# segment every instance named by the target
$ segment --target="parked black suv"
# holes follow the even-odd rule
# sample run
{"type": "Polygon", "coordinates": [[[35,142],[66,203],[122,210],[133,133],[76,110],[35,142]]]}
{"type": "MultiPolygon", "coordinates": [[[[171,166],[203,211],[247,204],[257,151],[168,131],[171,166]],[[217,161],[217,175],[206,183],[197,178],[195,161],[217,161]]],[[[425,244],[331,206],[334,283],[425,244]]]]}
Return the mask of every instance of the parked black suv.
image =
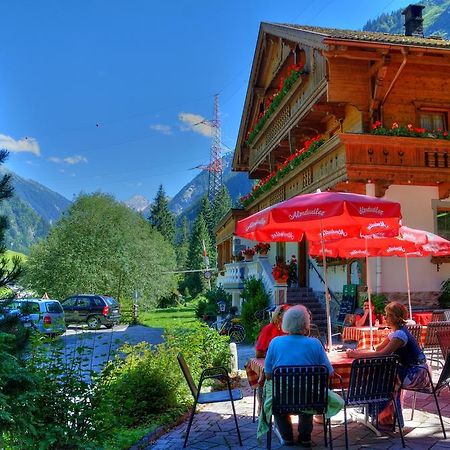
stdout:
{"type": "Polygon", "coordinates": [[[107,328],[111,328],[120,321],[120,304],[113,298],[108,296],[88,294],[77,294],[66,298],[61,303],[65,313],[65,324],[86,323],[90,329],[97,329],[104,324],[107,328]]]}

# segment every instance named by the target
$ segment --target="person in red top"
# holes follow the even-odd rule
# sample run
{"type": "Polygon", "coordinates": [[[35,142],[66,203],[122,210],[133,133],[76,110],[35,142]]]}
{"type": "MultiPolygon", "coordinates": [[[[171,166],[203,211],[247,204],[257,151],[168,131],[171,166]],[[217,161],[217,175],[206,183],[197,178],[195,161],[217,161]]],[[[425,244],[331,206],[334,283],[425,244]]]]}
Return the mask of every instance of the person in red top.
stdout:
{"type": "Polygon", "coordinates": [[[266,353],[270,343],[274,337],[285,335],[281,328],[282,320],[284,312],[287,310],[288,306],[286,305],[280,305],[275,308],[272,314],[271,322],[262,328],[256,342],[255,349],[255,356],[258,358],[262,358],[266,356],[266,353]]]}
{"type": "MultiPolygon", "coordinates": [[[[358,327],[370,326],[369,317],[369,302],[365,301],[363,306],[364,310],[361,314],[356,314],[355,319],[355,326],[358,327]]],[[[381,314],[376,314],[375,307],[372,303],[372,325],[374,326],[379,325],[384,325],[385,323],[384,316],[381,314]],[[376,322],[378,319],[378,325],[376,322]]]]}

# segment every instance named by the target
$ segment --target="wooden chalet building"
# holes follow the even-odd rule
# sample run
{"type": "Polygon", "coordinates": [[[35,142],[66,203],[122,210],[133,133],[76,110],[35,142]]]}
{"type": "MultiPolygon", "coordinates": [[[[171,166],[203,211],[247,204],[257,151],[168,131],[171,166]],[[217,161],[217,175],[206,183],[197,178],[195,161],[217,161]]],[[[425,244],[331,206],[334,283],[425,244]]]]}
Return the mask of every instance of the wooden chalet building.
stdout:
{"type": "MultiPolygon", "coordinates": [[[[217,228],[218,255],[222,271],[219,281],[226,289],[235,290],[237,299],[243,276],[258,274],[270,289],[270,268],[278,255],[288,258],[295,254],[299,262],[299,284],[320,292],[323,288],[316,271],[321,271],[321,266],[311,267],[305,243],[287,244],[273,244],[267,262],[252,269],[232,260],[233,254],[246,245],[255,245],[232,236],[236,220],[296,195],[313,192],[318,189],[362,193],[401,202],[404,225],[436,232],[445,237],[450,237],[450,142],[448,138],[450,105],[450,41],[422,36],[413,29],[410,36],[285,24],[261,23],[233,161],[233,170],[247,172],[250,179],[258,180],[259,185],[244,201],[244,210],[231,210],[217,228]]],[[[414,304],[423,306],[436,300],[441,282],[449,277],[450,265],[444,260],[435,261],[430,258],[415,258],[410,264],[414,304]]],[[[377,258],[373,264],[372,291],[393,294],[406,291],[403,261],[399,258],[377,258]]],[[[330,287],[338,294],[346,283],[365,284],[364,261],[358,259],[330,269],[330,287]]],[[[421,7],[416,7],[414,23],[421,25],[421,7]]],[[[408,19],[412,9],[406,9],[407,30],[412,26],[408,19]]]]}

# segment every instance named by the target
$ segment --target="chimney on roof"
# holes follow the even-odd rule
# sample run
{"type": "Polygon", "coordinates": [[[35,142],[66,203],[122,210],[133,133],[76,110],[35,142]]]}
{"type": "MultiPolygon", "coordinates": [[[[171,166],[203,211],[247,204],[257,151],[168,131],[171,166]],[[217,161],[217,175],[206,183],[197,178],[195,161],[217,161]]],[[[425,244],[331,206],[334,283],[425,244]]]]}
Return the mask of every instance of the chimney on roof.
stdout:
{"type": "Polygon", "coordinates": [[[405,29],[405,36],[413,36],[424,37],[423,28],[423,24],[422,11],[425,7],[423,5],[411,4],[402,11],[402,13],[405,17],[405,21],[404,25],[405,29]]]}

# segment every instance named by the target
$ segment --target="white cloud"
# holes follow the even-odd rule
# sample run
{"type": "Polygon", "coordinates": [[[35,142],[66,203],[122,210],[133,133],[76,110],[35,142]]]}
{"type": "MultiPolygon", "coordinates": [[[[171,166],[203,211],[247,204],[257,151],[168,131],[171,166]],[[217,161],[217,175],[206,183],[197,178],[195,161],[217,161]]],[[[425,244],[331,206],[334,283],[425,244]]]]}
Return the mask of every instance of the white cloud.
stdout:
{"type": "Polygon", "coordinates": [[[150,125],[150,129],[154,130],[162,134],[169,135],[173,134],[170,126],[161,124],[152,124],[154,125],[150,125]]]}
{"type": "Polygon", "coordinates": [[[87,163],[87,158],[81,155],[73,155],[75,156],[71,156],[64,158],[64,162],[68,163],[68,164],[72,165],[80,163],[87,163]]]}
{"type": "Polygon", "coordinates": [[[179,120],[188,126],[180,126],[181,131],[193,131],[200,134],[204,136],[211,137],[212,135],[212,127],[206,119],[200,115],[191,113],[181,112],[178,116],[179,120]]]}
{"type": "Polygon", "coordinates": [[[72,156],[69,156],[64,158],[56,157],[53,156],[48,158],[49,161],[54,163],[57,164],[66,163],[70,165],[72,165],[80,163],[87,163],[87,158],[81,155],[76,155],[72,156]]]}
{"type": "Polygon", "coordinates": [[[16,140],[11,137],[6,135],[0,134],[0,147],[14,153],[27,152],[35,154],[36,156],[40,156],[40,148],[39,144],[36,139],[31,137],[27,137],[20,139],[16,140]]]}

